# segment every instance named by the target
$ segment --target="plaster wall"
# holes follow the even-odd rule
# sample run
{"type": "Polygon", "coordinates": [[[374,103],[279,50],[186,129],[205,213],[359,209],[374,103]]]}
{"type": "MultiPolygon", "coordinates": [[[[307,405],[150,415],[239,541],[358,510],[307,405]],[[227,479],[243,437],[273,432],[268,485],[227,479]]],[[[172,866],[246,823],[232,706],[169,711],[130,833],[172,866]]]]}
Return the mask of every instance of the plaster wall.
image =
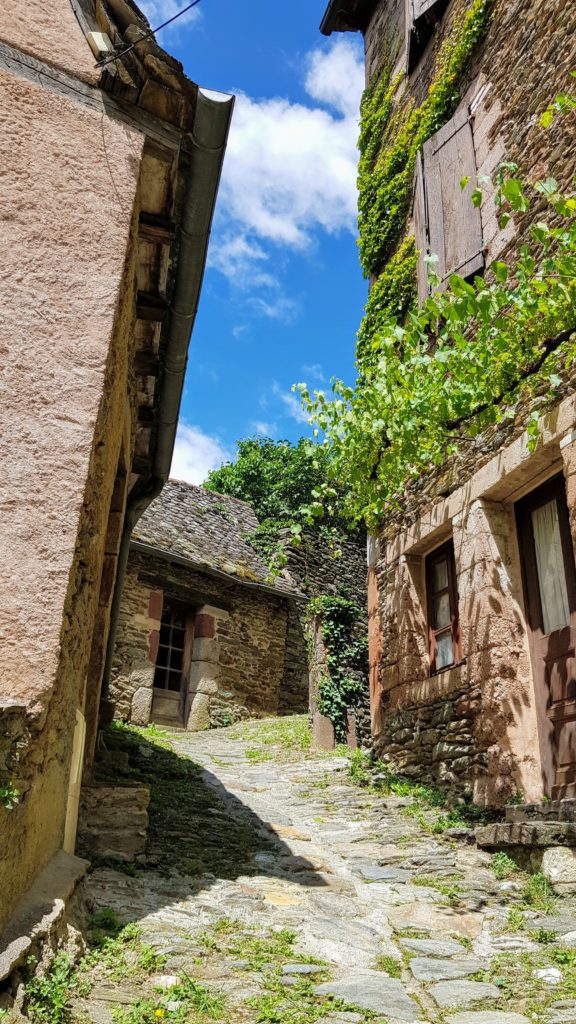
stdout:
{"type": "Polygon", "coordinates": [[[21,726],[0,759],[13,771],[22,798],[12,812],[0,808],[0,831],[2,835],[0,931],[29,882],[62,845],[75,710],[83,705],[90,647],[103,568],[107,518],[127,419],[128,346],[133,312],[131,234],[142,142],[137,134],[22,79],[0,72],[0,101],[4,114],[0,159],[3,175],[3,246],[0,252],[0,348],[4,374],[0,384],[1,548],[0,584],[2,589],[0,719],[0,739],[5,740],[4,720],[10,705],[21,726]]]}
{"type": "Polygon", "coordinates": [[[40,60],[74,75],[93,85],[98,81],[100,73],[95,66],[95,58],[74,14],[70,0],[0,0],[0,40],[40,60]]]}

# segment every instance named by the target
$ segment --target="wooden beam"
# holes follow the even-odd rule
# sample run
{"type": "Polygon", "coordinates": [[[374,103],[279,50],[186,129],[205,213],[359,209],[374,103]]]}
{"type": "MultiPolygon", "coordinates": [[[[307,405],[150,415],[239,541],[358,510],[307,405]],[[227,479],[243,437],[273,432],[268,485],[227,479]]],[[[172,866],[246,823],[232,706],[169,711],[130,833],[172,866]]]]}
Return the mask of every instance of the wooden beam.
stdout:
{"type": "Polygon", "coordinates": [[[168,306],[166,300],[159,296],[144,292],[138,292],[136,313],[137,319],[149,322],[154,322],[163,323],[166,317],[168,310],[168,306]]]}
{"type": "Polygon", "coordinates": [[[175,226],[174,222],[168,219],[142,212],[139,219],[139,227],[138,238],[148,242],[170,246],[175,236],[175,226]]]}
{"type": "Polygon", "coordinates": [[[134,362],[134,370],[137,376],[146,377],[158,377],[160,366],[158,356],[148,350],[143,349],[135,353],[134,362]]]}

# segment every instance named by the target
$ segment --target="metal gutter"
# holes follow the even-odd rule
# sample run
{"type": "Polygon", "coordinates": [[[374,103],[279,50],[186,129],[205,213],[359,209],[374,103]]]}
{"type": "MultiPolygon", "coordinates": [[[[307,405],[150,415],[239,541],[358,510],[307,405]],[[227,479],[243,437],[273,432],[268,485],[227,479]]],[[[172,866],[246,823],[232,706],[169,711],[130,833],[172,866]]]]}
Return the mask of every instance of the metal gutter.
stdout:
{"type": "Polygon", "coordinates": [[[211,576],[228,581],[240,586],[255,588],[278,597],[290,600],[308,600],[307,596],[297,589],[291,590],[283,590],[267,583],[246,579],[215,568],[205,563],[199,562],[187,556],[183,556],[142,542],[132,540],[130,544],[130,550],[143,554],[153,556],[159,559],[199,571],[211,576]]]}
{"type": "Polygon", "coordinates": [[[169,477],[183,389],[190,340],[198,307],[212,222],[235,97],[199,88],[192,131],[188,180],[181,219],[172,251],[176,256],[176,277],[171,301],[167,339],[162,357],[159,381],[159,402],[151,476],[138,482],[128,499],[124,527],[120,546],[103,675],[102,698],[107,698],[120,605],[133,528],[147,507],[160,492],[169,477]]]}

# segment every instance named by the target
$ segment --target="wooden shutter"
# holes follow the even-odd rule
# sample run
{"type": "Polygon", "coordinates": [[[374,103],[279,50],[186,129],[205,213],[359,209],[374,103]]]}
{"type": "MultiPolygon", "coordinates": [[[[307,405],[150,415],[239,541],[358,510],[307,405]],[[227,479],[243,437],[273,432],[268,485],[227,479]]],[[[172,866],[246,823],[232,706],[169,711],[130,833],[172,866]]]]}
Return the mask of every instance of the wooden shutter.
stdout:
{"type": "Polygon", "coordinates": [[[424,145],[422,154],[425,198],[427,211],[429,251],[439,257],[435,269],[445,285],[449,276],[455,272],[465,278],[482,271],[485,263],[480,209],[471,204],[471,191],[475,187],[476,167],[472,123],[468,108],[464,107],[424,145]],[[460,183],[465,176],[471,179],[463,190],[460,183]]]}
{"type": "Polygon", "coordinates": [[[406,43],[408,72],[413,71],[420,59],[432,35],[436,24],[442,16],[447,6],[447,0],[406,0],[406,20],[407,34],[406,43]]]}
{"type": "Polygon", "coordinates": [[[413,209],[413,216],[416,247],[419,252],[417,271],[418,297],[420,304],[424,301],[428,293],[428,280],[427,265],[423,259],[429,253],[427,210],[422,155],[420,151],[417,156],[417,161],[414,188],[413,209]]]}
{"type": "Polygon", "coordinates": [[[429,12],[433,14],[435,8],[438,8],[441,4],[441,0],[410,0],[413,11],[413,23],[417,22],[423,15],[429,12]]]}

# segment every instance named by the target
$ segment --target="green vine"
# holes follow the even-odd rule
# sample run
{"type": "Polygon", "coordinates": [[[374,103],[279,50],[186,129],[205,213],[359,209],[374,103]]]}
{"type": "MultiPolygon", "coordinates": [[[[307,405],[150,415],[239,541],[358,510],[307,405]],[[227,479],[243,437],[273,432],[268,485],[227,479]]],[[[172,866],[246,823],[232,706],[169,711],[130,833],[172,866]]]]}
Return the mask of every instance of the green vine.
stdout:
{"type": "Polygon", "coordinates": [[[9,811],[13,810],[18,803],[20,798],[20,792],[14,785],[13,781],[10,779],[0,784],[0,805],[4,806],[9,811]]]}
{"type": "Polygon", "coordinates": [[[368,652],[367,641],[364,635],[358,636],[356,629],[357,623],[362,621],[362,613],[355,603],[343,597],[325,595],[310,600],[308,607],[309,613],[320,620],[323,641],[326,652],[326,671],[320,682],[317,705],[320,712],[332,721],[337,742],[346,740],[348,709],[357,705],[365,691],[368,668],[368,652]]]}
{"type": "Polygon", "coordinates": [[[394,252],[399,240],[403,238],[410,205],[417,154],[421,147],[452,115],[460,98],[459,82],[481,36],[487,27],[491,0],[473,0],[463,18],[456,25],[452,35],[441,45],[436,61],[433,79],[426,98],[419,107],[394,102],[404,76],[398,75],[391,83],[389,72],[382,70],[376,81],[366,92],[362,104],[362,124],[359,142],[361,156],[359,165],[360,257],[365,274],[377,275],[394,252]]]}
{"type": "Polygon", "coordinates": [[[387,264],[382,273],[370,291],[363,320],[357,336],[357,360],[360,371],[365,373],[375,365],[381,352],[379,334],[382,325],[392,319],[403,320],[416,296],[417,253],[414,238],[406,237],[387,264]]]}
{"type": "MultiPolygon", "coordinates": [[[[351,482],[349,513],[374,529],[388,510],[401,507],[408,487],[477,437],[492,424],[521,417],[533,446],[537,443],[542,407],[555,401],[576,356],[576,197],[562,195],[554,178],[526,187],[515,175],[516,165],[504,164],[497,178],[495,196],[501,227],[514,215],[523,215],[544,202],[552,212],[551,220],[533,223],[514,265],[493,261],[490,284],[478,276],[472,284],[453,274],[445,291],[434,290],[419,309],[413,307],[403,323],[391,319],[380,332],[377,368],[353,389],[336,380],[334,398],[317,391],[313,399],[302,386],[302,399],[324,435],[334,473],[351,482]]],[[[433,285],[441,283],[431,274],[433,285]]]]}

